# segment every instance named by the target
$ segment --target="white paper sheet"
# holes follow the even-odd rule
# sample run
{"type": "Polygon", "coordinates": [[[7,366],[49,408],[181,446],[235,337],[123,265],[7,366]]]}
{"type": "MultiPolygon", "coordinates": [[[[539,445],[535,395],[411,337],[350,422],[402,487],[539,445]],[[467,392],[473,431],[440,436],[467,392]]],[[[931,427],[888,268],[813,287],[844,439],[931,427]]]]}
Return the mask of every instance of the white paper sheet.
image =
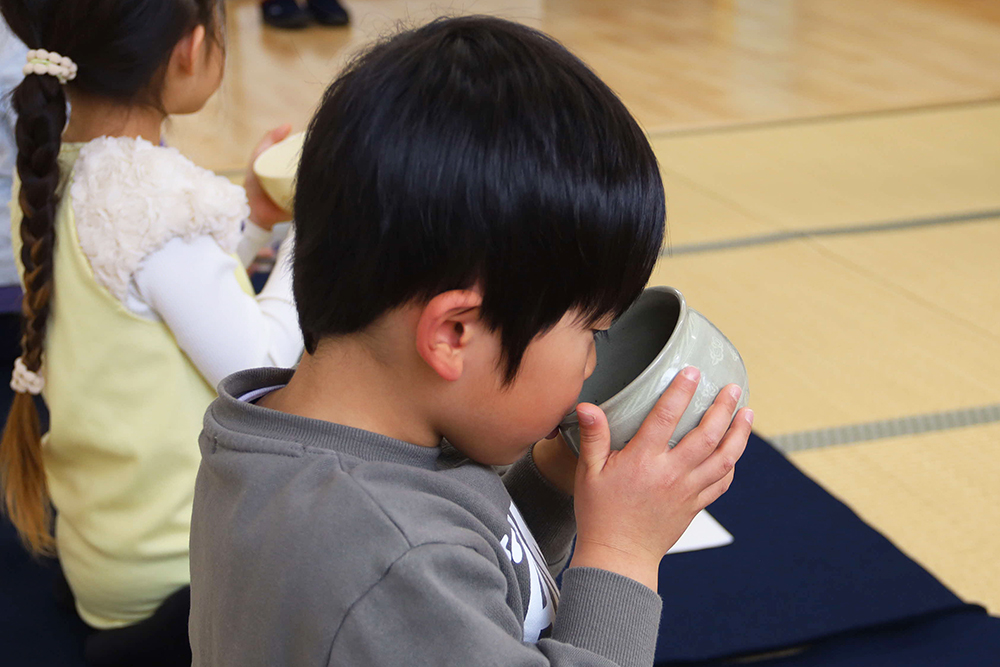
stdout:
{"type": "Polygon", "coordinates": [[[703,510],[697,514],[692,522],[675,544],[667,553],[672,554],[721,547],[732,543],[734,538],[720,523],[705,510],[703,510]]]}

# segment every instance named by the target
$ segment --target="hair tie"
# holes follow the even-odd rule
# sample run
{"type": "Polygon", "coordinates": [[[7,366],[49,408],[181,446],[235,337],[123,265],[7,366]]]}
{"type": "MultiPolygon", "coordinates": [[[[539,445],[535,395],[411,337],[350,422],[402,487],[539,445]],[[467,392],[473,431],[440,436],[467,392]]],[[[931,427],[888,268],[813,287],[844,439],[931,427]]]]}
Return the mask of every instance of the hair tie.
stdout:
{"type": "Polygon", "coordinates": [[[19,357],[15,360],[10,385],[11,389],[18,393],[28,393],[34,395],[40,394],[45,384],[44,378],[38,373],[28,370],[21,357],[19,357]]]}
{"type": "Polygon", "coordinates": [[[48,51],[44,49],[32,49],[27,52],[27,62],[23,69],[24,75],[48,75],[55,76],[61,84],[74,79],[77,73],[77,65],[69,58],[52,51],[48,51]]]}

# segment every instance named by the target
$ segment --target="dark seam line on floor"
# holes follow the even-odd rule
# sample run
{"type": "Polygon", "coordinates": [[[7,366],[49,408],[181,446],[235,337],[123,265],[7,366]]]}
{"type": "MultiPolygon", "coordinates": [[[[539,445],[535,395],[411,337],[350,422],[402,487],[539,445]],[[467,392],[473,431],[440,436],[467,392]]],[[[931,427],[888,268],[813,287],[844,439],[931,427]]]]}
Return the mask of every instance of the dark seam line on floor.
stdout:
{"type": "Polygon", "coordinates": [[[786,453],[837,445],[841,445],[887,438],[945,431],[973,426],[1000,422],[1000,403],[978,407],[933,413],[929,413],[899,418],[799,432],[774,436],[766,436],[777,448],[786,453]]]}
{"type": "Polygon", "coordinates": [[[734,123],[672,129],[662,129],[649,132],[647,136],[654,140],[704,135],[720,134],[765,129],[834,123],[871,118],[888,118],[953,109],[958,110],[966,108],[987,107],[1000,104],[1000,97],[985,98],[888,109],[881,109],[803,117],[793,117],[734,123]]]}
{"type": "Polygon", "coordinates": [[[717,241],[683,244],[663,248],[660,253],[660,257],[666,257],[780,243],[798,239],[904,230],[943,225],[978,221],[993,218],[1000,218],[1000,208],[987,210],[910,219],[815,229],[805,229],[784,231],[768,234],[717,241]]]}

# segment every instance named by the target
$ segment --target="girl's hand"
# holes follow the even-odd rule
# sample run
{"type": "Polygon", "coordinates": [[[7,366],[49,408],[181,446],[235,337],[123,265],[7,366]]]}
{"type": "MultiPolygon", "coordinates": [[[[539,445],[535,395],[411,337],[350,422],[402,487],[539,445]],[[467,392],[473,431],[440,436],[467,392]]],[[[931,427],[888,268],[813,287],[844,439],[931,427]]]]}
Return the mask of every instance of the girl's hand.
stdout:
{"type": "Polygon", "coordinates": [[[728,385],[720,393],[699,424],[671,450],[667,443],[697,388],[701,373],[690,367],[679,373],[645,420],[637,435],[620,451],[612,452],[606,415],[595,405],[580,404],[577,409],[581,431],[580,455],[575,484],[575,506],[578,528],[578,539],[571,566],[597,567],[628,576],[656,591],[658,563],[699,512],[725,492],[733,479],[735,465],[743,452],[750,433],[753,415],[749,409],[743,409],[730,421],[740,393],[738,385],[728,385]]]}
{"type": "Polygon", "coordinates": [[[286,138],[291,133],[291,124],[285,124],[268,132],[253,151],[246,173],[244,185],[251,211],[250,220],[260,228],[270,231],[278,223],[291,219],[290,212],[286,211],[279,206],[266,194],[253,171],[253,164],[257,157],[268,148],[286,138]]]}

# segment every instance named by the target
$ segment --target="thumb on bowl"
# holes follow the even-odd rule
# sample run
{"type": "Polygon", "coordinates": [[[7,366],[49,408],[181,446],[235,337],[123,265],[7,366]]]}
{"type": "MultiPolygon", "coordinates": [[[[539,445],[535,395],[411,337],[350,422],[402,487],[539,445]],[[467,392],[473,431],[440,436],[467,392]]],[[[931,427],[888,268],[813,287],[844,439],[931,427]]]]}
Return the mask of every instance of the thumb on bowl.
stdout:
{"type": "Polygon", "coordinates": [[[610,431],[606,416],[602,410],[594,404],[582,403],[576,407],[580,433],[579,452],[579,460],[587,469],[601,470],[610,455],[610,431]]]}

